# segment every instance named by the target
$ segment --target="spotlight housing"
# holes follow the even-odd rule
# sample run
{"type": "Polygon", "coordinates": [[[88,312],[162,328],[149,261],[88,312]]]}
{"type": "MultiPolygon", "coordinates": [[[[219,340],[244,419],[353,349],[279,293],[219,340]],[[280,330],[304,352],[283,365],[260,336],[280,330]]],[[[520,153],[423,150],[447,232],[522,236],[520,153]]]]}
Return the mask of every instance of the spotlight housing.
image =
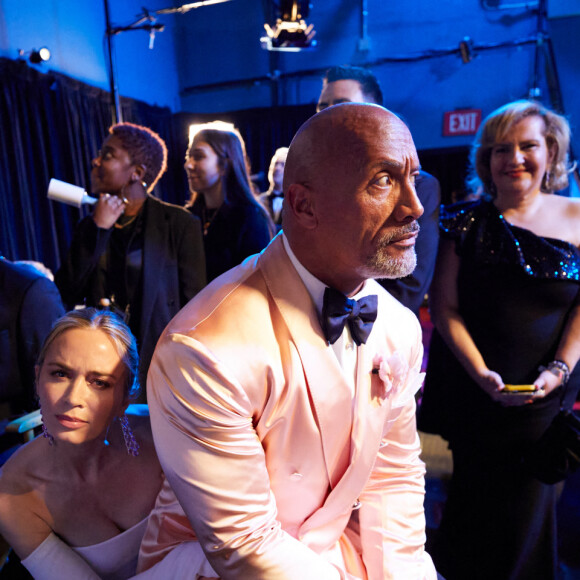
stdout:
{"type": "Polygon", "coordinates": [[[309,16],[310,5],[308,1],[294,0],[282,0],[278,9],[278,17],[273,28],[266,22],[264,26],[267,35],[260,39],[262,48],[271,51],[276,51],[297,52],[315,47],[317,42],[314,39],[315,33],[313,24],[307,25],[305,18],[309,16]]]}
{"type": "Polygon", "coordinates": [[[24,50],[19,50],[19,56],[22,57],[28,58],[29,62],[36,64],[40,64],[48,61],[51,57],[51,52],[47,47],[43,47],[38,50],[34,49],[26,53],[24,50]]]}

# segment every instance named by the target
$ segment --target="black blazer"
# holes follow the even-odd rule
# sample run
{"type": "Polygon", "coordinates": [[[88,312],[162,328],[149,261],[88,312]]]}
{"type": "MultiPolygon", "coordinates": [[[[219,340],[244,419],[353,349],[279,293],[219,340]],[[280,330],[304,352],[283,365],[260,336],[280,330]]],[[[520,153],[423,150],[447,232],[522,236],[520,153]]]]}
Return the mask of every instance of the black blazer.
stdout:
{"type": "Polygon", "coordinates": [[[35,409],[34,368],[40,348],[54,321],[65,312],[57,289],[54,283],[31,266],[14,263],[0,258],[0,401],[10,403],[11,413],[18,414],[35,409]]]}
{"type": "MultiPolygon", "coordinates": [[[[141,311],[137,337],[141,361],[140,376],[143,388],[149,363],[159,336],[172,318],[206,284],[205,263],[200,221],[182,208],[162,201],[149,195],[144,207],[144,244],[142,264],[141,311]]],[[[113,228],[106,230],[97,227],[90,215],[80,221],[75,231],[68,255],[54,278],[65,303],[69,307],[79,304],[98,306],[101,299],[106,296],[106,273],[99,265],[99,260],[106,250],[113,228]]]]}
{"type": "MultiPolygon", "coordinates": [[[[223,203],[208,228],[204,240],[208,282],[241,263],[248,256],[261,252],[268,244],[273,237],[274,227],[265,209],[257,203],[243,203],[231,204],[223,203]]],[[[193,205],[188,208],[194,215],[201,216],[205,202],[201,194],[193,205]]]]}

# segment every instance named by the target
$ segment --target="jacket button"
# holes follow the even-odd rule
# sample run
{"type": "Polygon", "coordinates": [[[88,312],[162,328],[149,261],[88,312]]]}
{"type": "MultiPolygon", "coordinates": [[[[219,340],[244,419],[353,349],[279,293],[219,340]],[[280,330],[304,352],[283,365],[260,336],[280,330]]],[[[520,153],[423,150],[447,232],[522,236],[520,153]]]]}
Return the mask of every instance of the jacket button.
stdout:
{"type": "Polygon", "coordinates": [[[362,505],[358,498],[354,503],[352,507],[352,510],[356,510],[360,509],[361,505],[362,505]]]}

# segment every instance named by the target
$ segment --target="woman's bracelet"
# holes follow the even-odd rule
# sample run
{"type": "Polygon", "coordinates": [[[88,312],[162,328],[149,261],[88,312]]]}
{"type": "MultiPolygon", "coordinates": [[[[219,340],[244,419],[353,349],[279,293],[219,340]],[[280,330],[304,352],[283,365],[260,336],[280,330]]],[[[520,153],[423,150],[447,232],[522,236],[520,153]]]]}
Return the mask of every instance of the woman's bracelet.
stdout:
{"type": "Polygon", "coordinates": [[[555,360],[544,366],[540,366],[538,371],[542,372],[546,369],[556,376],[561,380],[561,385],[565,385],[568,381],[570,377],[571,372],[569,366],[564,361],[560,360],[555,360]]]}

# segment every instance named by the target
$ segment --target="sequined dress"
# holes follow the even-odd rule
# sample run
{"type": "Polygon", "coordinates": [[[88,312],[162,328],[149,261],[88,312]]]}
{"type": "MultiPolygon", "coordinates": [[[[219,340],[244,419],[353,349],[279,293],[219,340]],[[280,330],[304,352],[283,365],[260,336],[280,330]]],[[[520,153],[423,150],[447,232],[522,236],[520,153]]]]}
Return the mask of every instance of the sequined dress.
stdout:
{"type": "MultiPolygon", "coordinates": [[[[437,544],[432,554],[439,570],[446,578],[549,579],[554,577],[555,555],[555,489],[528,476],[521,464],[522,452],[541,436],[560,407],[560,390],[533,404],[520,407],[503,407],[496,403],[475,384],[435,330],[430,347],[426,383],[418,419],[420,430],[440,434],[449,441],[454,457],[454,473],[437,544]]],[[[574,246],[564,241],[539,237],[529,231],[509,224],[490,201],[459,203],[442,209],[440,221],[441,236],[455,240],[460,265],[457,284],[459,310],[468,330],[489,368],[499,373],[505,383],[532,383],[538,376],[538,366],[552,361],[569,313],[577,299],[580,286],[580,254],[574,246]]],[[[566,394],[566,404],[572,406],[580,385],[580,372],[578,364],[571,377],[566,394]]]]}

